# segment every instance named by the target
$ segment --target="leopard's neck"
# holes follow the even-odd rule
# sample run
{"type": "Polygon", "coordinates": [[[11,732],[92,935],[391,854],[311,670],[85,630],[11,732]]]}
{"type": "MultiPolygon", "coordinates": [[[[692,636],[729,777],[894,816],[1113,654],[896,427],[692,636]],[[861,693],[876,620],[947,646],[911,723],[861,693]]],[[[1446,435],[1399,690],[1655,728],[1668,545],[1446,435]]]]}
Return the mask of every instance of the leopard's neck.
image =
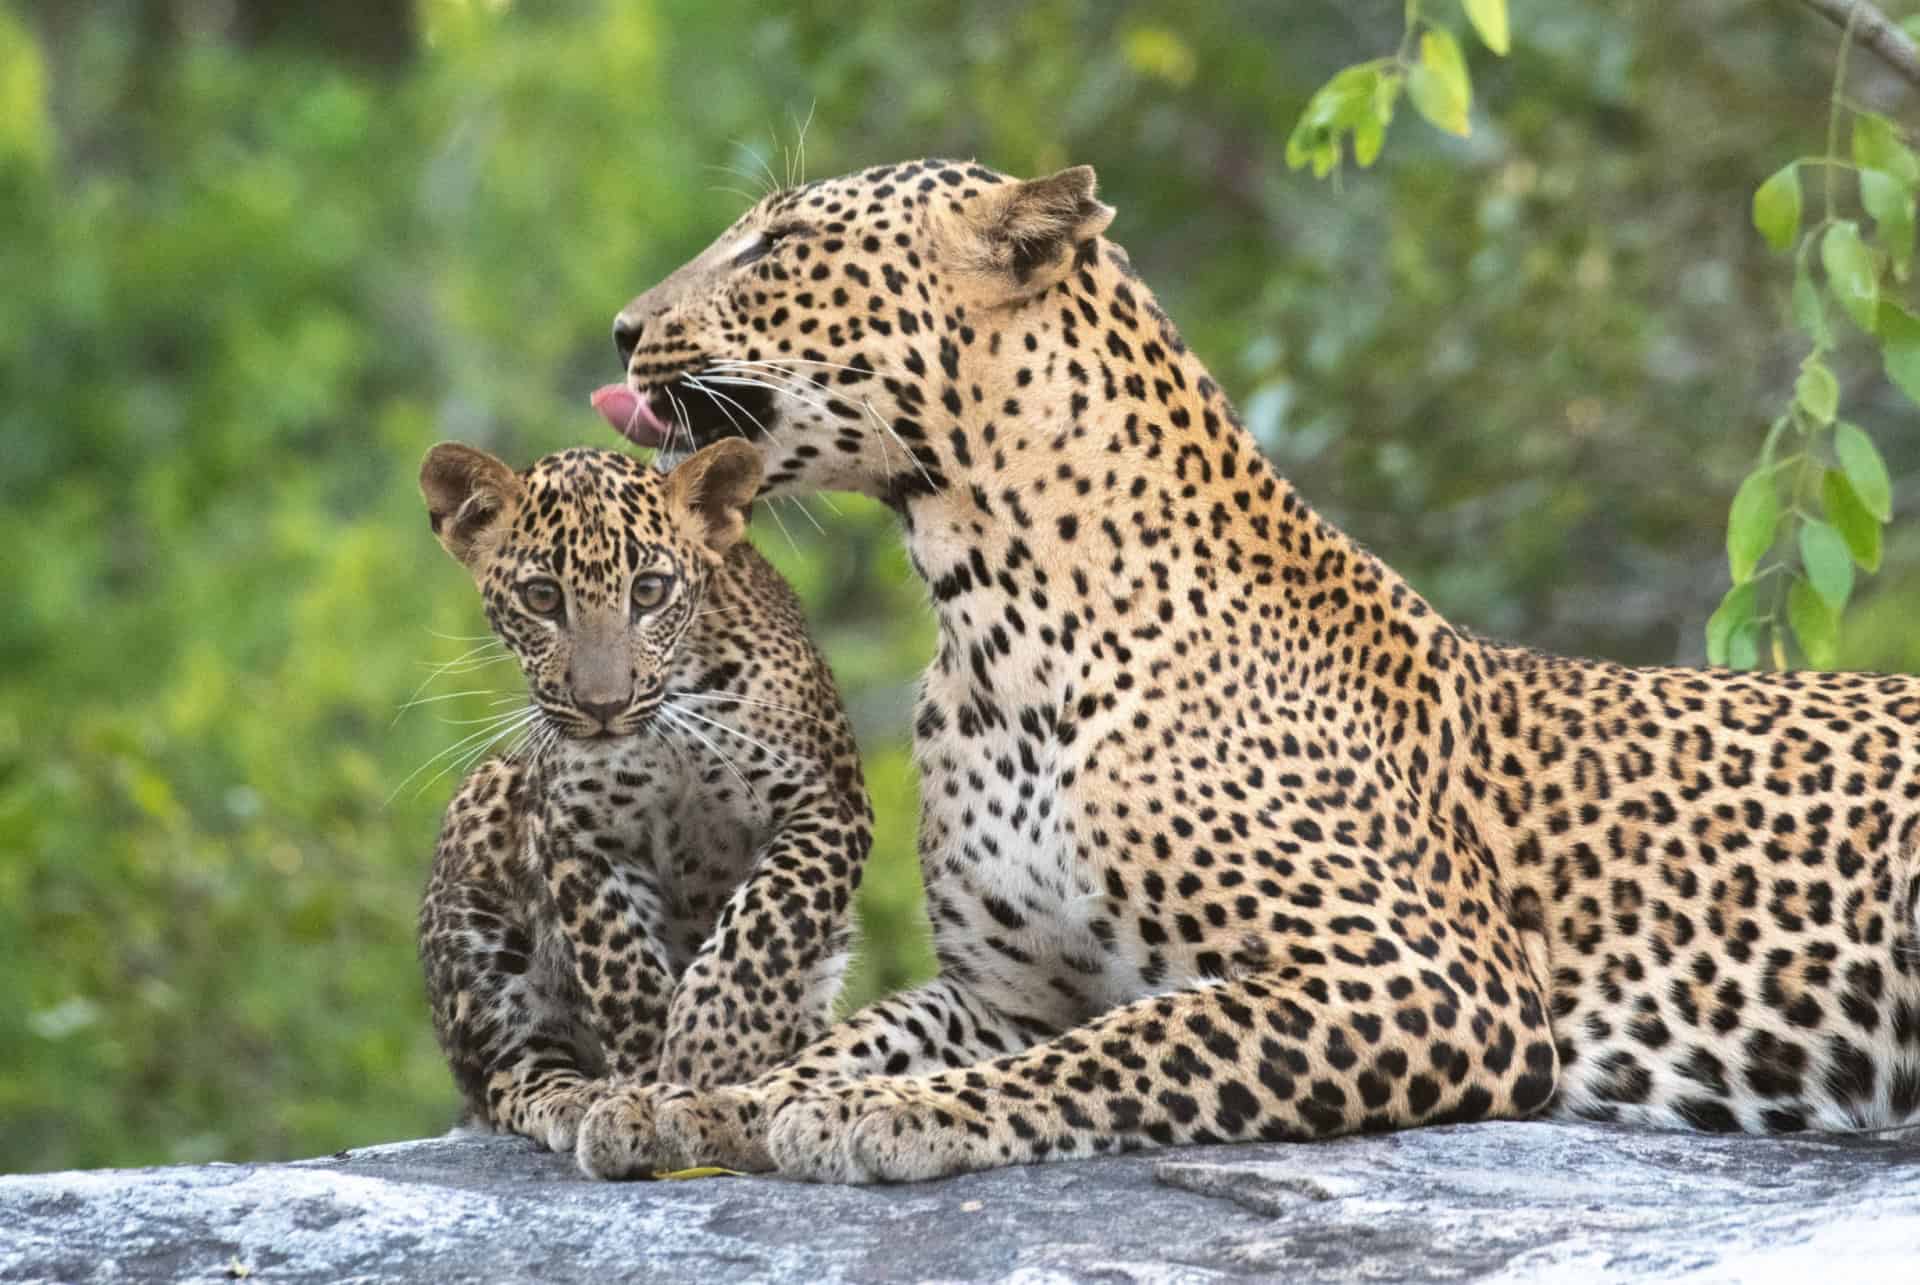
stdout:
{"type": "Polygon", "coordinates": [[[1084,708],[1088,699],[1110,705],[1115,683],[1135,690],[1244,656],[1284,699],[1339,705],[1381,726],[1374,736],[1405,773],[1426,776],[1464,740],[1457,718],[1444,728],[1402,717],[1439,683],[1432,673],[1376,674],[1377,658],[1413,651],[1438,673],[1469,643],[1447,625],[1402,579],[1315,512],[1269,464],[1221,390],[1114,248],[1103,245],[1063,283],[1003,321],[943,346],[960,407],[937,451],[937,481],[902,504],[910,556],[930,588],[942,635],[933,675],[965,676],[982,706],[1084,708]]]}

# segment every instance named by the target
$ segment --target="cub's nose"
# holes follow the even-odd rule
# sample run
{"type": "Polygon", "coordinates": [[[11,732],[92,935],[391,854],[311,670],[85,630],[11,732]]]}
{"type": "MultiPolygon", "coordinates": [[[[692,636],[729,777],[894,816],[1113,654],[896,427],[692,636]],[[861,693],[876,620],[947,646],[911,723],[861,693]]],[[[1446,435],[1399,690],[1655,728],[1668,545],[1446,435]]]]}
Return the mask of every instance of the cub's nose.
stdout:
{"type": "Polygon", "coordinates": [[[628,706],[628,700],[608,701],[592,701],[577,699],[575,703],[580,710],[597,720],[603,728],[610,728],[613,722],[628,706]]]}
{"type": "Polygon", "coordinates": [[[642,327],[638,322],[630,321],[624,313],[616,317],[613,326],[613,339],[623,367],[628,365],[637,346],[642,327]]]}

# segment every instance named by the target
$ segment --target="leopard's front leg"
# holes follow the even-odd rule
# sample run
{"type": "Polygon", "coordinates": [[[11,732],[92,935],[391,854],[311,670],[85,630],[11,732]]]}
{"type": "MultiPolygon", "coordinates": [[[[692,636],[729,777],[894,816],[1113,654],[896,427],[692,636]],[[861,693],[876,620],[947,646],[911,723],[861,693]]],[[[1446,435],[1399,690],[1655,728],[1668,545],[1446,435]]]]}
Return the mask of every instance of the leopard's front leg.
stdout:
{"type": "Polygon", "coordinates": [[[614,866],[608,858],[556,828],[542,827],[533,839],[547,889],[570,951],[574,974],[584,1000],[585,1019],[599,1041],[612,1077],[625,1081],[651,1081],[656,1073],[674,980],[648,926],[659,919],[659,895],[644,869],[614,866]]]}
{"type": "Polygon", "coordinates": [[[1430,969],[1398,973],[1342,966],[1292,967],[1128,1004],[1087,1025],[1008,1057],[968,1068],[826,1086],[781,1107],[768,1126],[766,1146],[777,1171],[794,1177],[835,1182],[913,1181],[983,1168],[1172,1144],[1245,1140],[1309,1140],[1367,1129],[1526,1116],[1547,1102],[1558,1065],[1540,996],[1525,977],[1483,959],[1486,978],[1469,993],[1430,969]]]}
{"type": "Polygon", "coordinates": [[[581,1125],[576,1156],[583,1171],[594,1177],[617,1178],[711,1163],[745,1171],[763,1171],[775,1167],[766,1147],[769,1126],[782,1109],[826,1088],[849,1086],[867,1076],[911,1075],[964,1066],[1017,1051],[1053,1032],[1040,1023],[1009,1016],[945,976],[915,990],[879,1001],[840,1023],[790,1061],[748,1083],[696,1089],[666,1083],[618,1088],[599,1100],[581,1125]]]}
{"type": "Polygon", "coordinates": [[[774,830],[748,876],[727,900],[709,937],[679,980],[667,1012],[659,1078],[696,1088],[744,1082],[795,1055],[826,1030],[847,964],[853,899],[870,842],[870,824],[864,794],[852,795],[819,786],[804,788],[783,805],[774,830]]]}

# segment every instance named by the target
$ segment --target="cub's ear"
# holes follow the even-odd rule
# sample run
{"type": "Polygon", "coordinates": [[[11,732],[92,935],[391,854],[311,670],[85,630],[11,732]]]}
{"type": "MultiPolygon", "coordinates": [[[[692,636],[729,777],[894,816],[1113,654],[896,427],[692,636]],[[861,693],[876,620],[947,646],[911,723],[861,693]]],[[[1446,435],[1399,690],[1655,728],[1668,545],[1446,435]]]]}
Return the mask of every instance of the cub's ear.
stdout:
{"type": "Polygon", "coordinates": [[[485,451],[449,441],[433,447],[422,462],[419,483],[435,535],[452,556],[469,567],[503,529],[524,492],[521,481],[503,462],[485,451]]]}
{"type": "Polygon", "coordinates": [[[677,465],[667,477],[669,504],[692,517],[696,530],[716,560],[744,536],[748,509],[762,482],[763,465],[758,451],[744,439],[734,437],[715,442],[677,465]]]}
{"type": "Polygon", "coordinates": [[[1042,292],[1066,277],[1072,268],[1077,247],[1102,233],[1114,219],[1115,209],[1095,199],[1096,175],[1090,166],[1075,166],[1046,177],[989,188],[963,209],[964,241],[958,257],[961,266],[992,279],[1010,301],[1042,292]]]}

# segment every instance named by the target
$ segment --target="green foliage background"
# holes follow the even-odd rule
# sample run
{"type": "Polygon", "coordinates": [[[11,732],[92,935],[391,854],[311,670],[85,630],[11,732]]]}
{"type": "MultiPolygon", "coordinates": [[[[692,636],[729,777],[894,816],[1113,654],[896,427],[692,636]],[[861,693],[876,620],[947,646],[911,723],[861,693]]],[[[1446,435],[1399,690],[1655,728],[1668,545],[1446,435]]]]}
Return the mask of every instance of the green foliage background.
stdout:
{"type": "MultiPolygon", "coordinates": [[[[0,6],[0,932],[0,1169],[298,1155],[437,1130],[455,1102],[428,1028],[411,941],[416,902],[448,779],[402,780],[487,708],[481,695],[394,712],[483,623],[470,586],[429,540],[412,485],[419,455],[442,437],[477,442],[520,462],[575,441],[610,444],[584,397],[613,374],[610,316],[734,217],[765,163],[783,173],[802,117],[809,176],[924,153],[972,155],[1014,173],[1094,163],[1123,242],[1286,471],[1462,624],[1545,646],[1638,662],[1693,661],[1723,582],[1726,503],[1791,386],[1802,348],[1783,318],[1787,282],[1748,223],[1750,191],[1785,159],[1818,145],[1835,34],[1790,3],[1519,4],[1510,58],[1476,61],[1473,137],[1398,129],[1375,169],[1321,185],[1284,167],[1285,137],[1308,94],[1338,68],[1390,45],[1400,27],[1395,0],[1134,4],[1097,0],[853,0],[768,7],[695,0],[281,4],[46,0],[0,6]]],[[[931,652],[931,623],[885,513],[843,499],[820,535],[794,513],[756,523],[756,540],[799,585],[855,711],[882,822],[854,1000],[906,983],[929,970],[912,848],[914,784],[903,746],[913,675],[931,652]]],[[[1843,664],[1904,670],[1919,666],[1920,529],[1895,517],[1886,562],[1850,613],[1843,664]]],[[[1874,428],[1907,505],[1920,459],[1911,410],[1867,367],[1839,371],[1851,417],[1874,428]]],[[[1863,61],[1850,92],[1897,115],[1898,88],[1863,61]]],[[[499,668],[431,683],[427,695],[512,684],[499,668]]]]}

